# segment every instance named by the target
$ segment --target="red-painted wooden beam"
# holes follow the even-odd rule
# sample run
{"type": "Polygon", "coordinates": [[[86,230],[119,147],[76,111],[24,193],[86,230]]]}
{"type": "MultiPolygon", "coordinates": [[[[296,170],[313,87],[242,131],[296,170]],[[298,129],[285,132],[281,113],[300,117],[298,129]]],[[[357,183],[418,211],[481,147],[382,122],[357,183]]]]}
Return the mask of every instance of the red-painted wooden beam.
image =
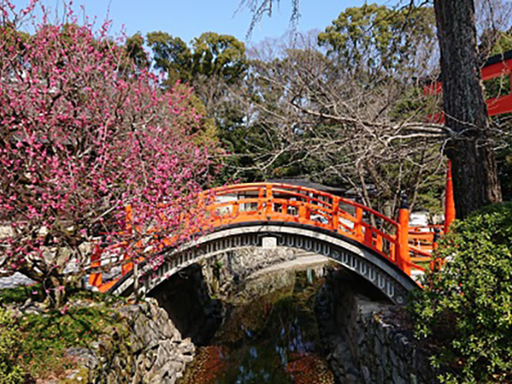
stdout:
{"type": "MultiPolygon", "coordinates": [[[[506,52],[502,55],[497,55],[488,59],[481,71],[482,79],[484,81],[506,76],[510,76],[511,86],[512,89],[512,63],[512,50],[506,52]]],[[[489,116],[494,116],[512,112],[512,93],[495,98],[490,98],[486,100],[489,116]]],[[[424,86],[424,95],[433,95],[442,93],[442,82],[432,82],[424,86]]],[[[436,114],[429,118],[430,121],[443,122],[444,118],[440,114],[436,114]]]]}

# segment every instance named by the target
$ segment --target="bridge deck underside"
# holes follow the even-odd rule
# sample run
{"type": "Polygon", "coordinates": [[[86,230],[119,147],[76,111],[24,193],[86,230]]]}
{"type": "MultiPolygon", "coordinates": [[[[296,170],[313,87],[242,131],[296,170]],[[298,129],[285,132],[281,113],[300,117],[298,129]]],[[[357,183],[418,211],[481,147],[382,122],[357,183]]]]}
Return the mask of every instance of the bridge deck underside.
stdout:
{"type": "MultiPolygon", "coordinates": [[[[394,303],[401,304],[405,303],[407,299],[407,292],[417,287],[413,280],[391,262],[382,258],[370,249],[365,249],[356,242],[342,236],[333,236],[331,233],[302,225],[274,225],[263,223],[247,225],[238,225],[218,230],[203,237],[179,250],[164,255],[162,264],[155,270],[154,265],[147,264],[140,269],[139,293],[143,294],[150,291],[178,271],[202,259],[215,256],[225,252],[253,247],[286,247],[300,249],[324,256],[339,263],[344,267],[364,278],[373,285],[394,303]]],[[[120,295],[127,294],[134,286],[134,276],[132,272],[111,288],[113,293],[120,295]]]]}

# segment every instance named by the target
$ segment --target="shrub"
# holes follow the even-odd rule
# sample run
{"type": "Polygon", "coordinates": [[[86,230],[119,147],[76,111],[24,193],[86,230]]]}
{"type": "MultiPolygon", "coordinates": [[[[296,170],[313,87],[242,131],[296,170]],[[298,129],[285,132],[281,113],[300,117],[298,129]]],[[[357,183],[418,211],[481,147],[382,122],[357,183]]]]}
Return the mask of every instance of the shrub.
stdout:
{"type": "Polygon", "coordinates": [[[463,221],[455,223],[450,234],[443,239],[436,255],[446,261],[442,270],[428,273],[423,281],[424,289],[416,293],[411,303],[411,311],[415,322],[416,334],[420,337],[427,337],[439,347],[440,354],[434,358],[434,363],[439,366],[443,364],[452,369],[442,377],[442,381],[457,383],[512,382],[512,203],[489,207],[472,215],[463,221]]]}
{"type": "Polygon", "coordinates": [[[24,373],[22,368],[17,363],[18,358],[22,350],[22,345],[20,339],[19,329],[14,325],[14,322],[9,312],[0,307],[0,384],[11,384],[22,383],[24,380],[24,373]]]}

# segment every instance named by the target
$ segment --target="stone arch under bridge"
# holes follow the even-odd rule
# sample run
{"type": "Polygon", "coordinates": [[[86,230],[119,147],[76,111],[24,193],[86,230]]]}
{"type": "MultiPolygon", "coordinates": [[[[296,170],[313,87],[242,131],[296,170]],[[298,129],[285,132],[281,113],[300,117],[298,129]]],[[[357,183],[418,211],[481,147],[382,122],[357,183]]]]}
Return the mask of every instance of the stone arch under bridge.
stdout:
{"type": "Polygon", "coordinates": [[[409,291],[419,287],[410,277],[394,264],[358,242],[339,234],[319,228],[300,224],[288,223],[252,222],[233,225],[219,228],[176,250],[162,254],[164,261],[155,271],[149,263],[141,265],[137,272],[139,281],[135,285],[133,270],[124,276],[111,288],[110,292],[119,295],[126,295],[132,292],[136,286],[139,294],[143,295],[148,294],[160,284],[179,271],[203,259],[229,251],[252,247],[261,247],[265,248],[286,247],[304,250],[322,255],[340,264],[345,268],[360,276],[366,280],[394,303],[401,305],[406,303],[409,291]]]}

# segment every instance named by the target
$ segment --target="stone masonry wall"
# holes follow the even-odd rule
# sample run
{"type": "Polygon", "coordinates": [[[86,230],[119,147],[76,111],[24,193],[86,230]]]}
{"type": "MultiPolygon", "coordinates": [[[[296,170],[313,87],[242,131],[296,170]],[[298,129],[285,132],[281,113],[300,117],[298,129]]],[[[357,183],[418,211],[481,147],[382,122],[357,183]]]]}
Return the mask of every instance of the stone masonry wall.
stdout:
{"type": "Polygon", "coordinates": [[[281,247],[270,249],[266,249],[259,247],[248,247],[242,249],[226,252],[211,258],[207,259],[202,262],[203,272],[205,280],[210,291],[210,295],[223,298],[228,297],[232,289],[236,289],[248,276],[260,270],[286,261],[293,260],[305,253],[291,248],[281,247]]]}
{"type": "Polygon", "coordinates": [[[437,383],[436,375],[429,362],[428,355],[413,338],[411,331],[407,330],[402,319],[402,312],[396,307],[383,301],[371,299],[360,293],[355,293],[348,284],[339,283],[332,287],[333,312],[335,326],[340,334],[342,341],[337,349],[330,355],[331,365],[338,366],[346,366],[347,360],[356,368],[353,382],[368,384],[383,384],[387,383],[400,384],[423,384],[437,383]]]}
{"type": "Polygon", "coordinates": [[[377,306],[362,295],[354,295],[350,315],[345,319],[347,332],[351,334],[348,341],[354,360],[360,371],[364,384],[375,383],[412,384],[419,383],[437,383],[436,376],[431,367],[426,353],[415,343],[410,332],[404,330],[392,323],[394,314],[389,311],[377,306]]]}
{"type": "Polygon", "coordinates": [[[92,382],[103,383],[134,383],[174,384],[182,375],[185,369],[185,365],[193,359],[195,348],[190,339],[182,339],[181,335],[170,320],[165,310],[159,307],[155,299],[149,298],[143,303],[122,308],[118,311],[125,317],[124,328],[115,330],[111,336],[99,342],[95,360],[92,364],[92,382]]]}

